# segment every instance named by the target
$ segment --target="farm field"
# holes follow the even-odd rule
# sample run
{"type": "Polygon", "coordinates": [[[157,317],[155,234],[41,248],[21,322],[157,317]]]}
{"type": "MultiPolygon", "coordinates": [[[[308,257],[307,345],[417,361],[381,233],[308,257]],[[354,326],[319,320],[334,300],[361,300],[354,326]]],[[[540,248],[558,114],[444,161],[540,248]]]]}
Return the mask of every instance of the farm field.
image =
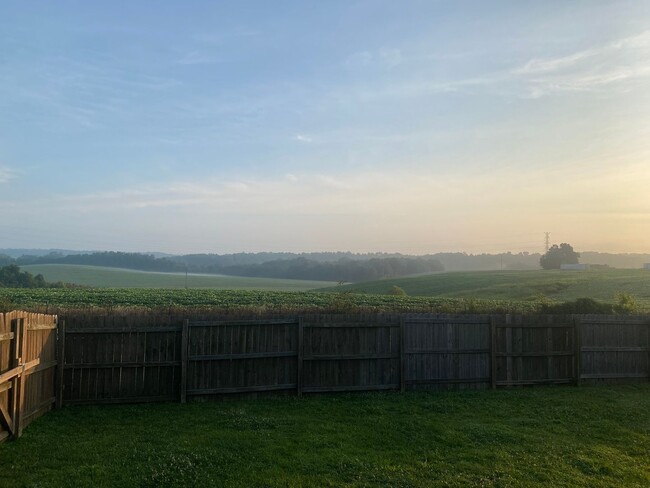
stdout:
{"type": "Polygon", "coordinates": [[[427,297],[403,297],[384,295],[337,293],[296,292],[197,289],[111,288],[78,289],[52,288],[38,289],[0,288],[0,308],[8,311],[14,309],[25,309],[47,313],[62,313],[70,309],[89,309],[140,308],[163,313],[187,309],[188,312],[204,310],[225,312],[320,313],[396,312],[487,313],[518,313],[535,312],[537,304],[502,300],[473,300],[427,297]]]}
{"type": "MultiPolygon", "coordinates": [[[[184,273],[172,273],[150,272],[116,268],[80,265],[54,264],[32,265],[21,266],[21,270],[34,274],[42,274],[47,282],[56,282],[60,281],[87,286],[110,288],[171,288],[182,289],[186,287],[186,277],[184,273]]],[[[334,285],[332,282],[301,280],[241,277],[220,275],[196,274],[188,274],[187,283],[188,288],[263,290],[304,291],[316,288],[334,285]]]]}
{"type": "Polygon", "coordinates": [[[131,486],[135,487],[232,486],[531,486],[647,487],[650,483],[650,384],[634,386],[524,389],[472,392],[337,395],[302,398],[288,397],[206,403],[71,407],[49,413],[29,426],[21,439],[0,445],[0,468],[3,473],[3,486],[87,487],[131,486]]]}
{"type": "Polygon", "coordinates": [[[450,272],[345,285],[341,287],[329,288],[324,291],[339,291],[344,290],[375,294],[385,294],[394,285],[401,287],[409,296],[425,296],[532,301],[539,299],[542,295],[556,301],[568,301],[584,297],[607,302],[614,302],[617,294],[622,292],[633,295],[641,303],[650,305],[650,271],[641,269],[615,269],[611,270],[594,270],[579,272],[553,270],[517,271],[450,272]]]}

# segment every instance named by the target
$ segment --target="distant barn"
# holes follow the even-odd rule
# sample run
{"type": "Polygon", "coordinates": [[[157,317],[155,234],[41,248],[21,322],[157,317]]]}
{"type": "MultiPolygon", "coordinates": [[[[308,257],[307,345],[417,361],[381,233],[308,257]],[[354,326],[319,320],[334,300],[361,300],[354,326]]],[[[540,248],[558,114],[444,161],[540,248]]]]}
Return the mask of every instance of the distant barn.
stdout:
{"type": "Polygon", "coordinates": [[[563,270],[574,270],[581,271],[588,270],[590,269],[590,265],[586,263],[582,264],[561,264],[560,269],[563,270]]]}
{"type": "Polygon", "coordinates": [[[650,263],[645,263],[644,265],[644,269],[649,270],[650,270],[650,263]]]}

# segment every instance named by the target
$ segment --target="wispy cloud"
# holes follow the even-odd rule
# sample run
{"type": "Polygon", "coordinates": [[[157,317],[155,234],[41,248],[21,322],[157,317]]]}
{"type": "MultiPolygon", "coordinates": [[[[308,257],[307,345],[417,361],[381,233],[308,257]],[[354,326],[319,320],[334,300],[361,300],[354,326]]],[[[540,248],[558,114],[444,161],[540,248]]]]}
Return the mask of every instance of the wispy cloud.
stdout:
{"type": "Polygon", "coordinates": [[[296,134],[294,137],[295,140],[304,143],[309,143],[313,142],[313,138],[311,136],[303,134],[296,134]]]}
{"type": "Polygon", "coordinates": [[[637,35],[624,38],[598,47],[580,51],[564,56],[554,58],[532,59],[522,66],[513,70],[512,74],[520,78],[527,84],[529,97],[536,98],[555,92],[568,91],[593,91],[614,85],[630,84],[650,77],[650,31],[645,31],[637,35]]]}
{"type": "Polygon", "coordinates": [[[0,166],[0,184],[8,182],[16,177],[16,172],[11,169],[6,167],[0,166]]]}

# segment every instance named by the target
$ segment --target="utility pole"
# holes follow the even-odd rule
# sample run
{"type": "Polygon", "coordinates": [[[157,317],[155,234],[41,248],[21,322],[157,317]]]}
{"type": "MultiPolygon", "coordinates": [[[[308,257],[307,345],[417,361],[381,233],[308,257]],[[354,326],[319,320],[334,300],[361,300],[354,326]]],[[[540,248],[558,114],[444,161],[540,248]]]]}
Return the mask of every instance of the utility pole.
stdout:
{"type": "Polygon", "coordinates": [[[545,232],[545,251],[548,252],[550,247],[549,245],[550,241],[550,232],[545,232]]]}
{"type": "Polygon", "coordinates": [[[185,282],[185,289],[188,289],[188,266],[186,265],[185,282]]]}

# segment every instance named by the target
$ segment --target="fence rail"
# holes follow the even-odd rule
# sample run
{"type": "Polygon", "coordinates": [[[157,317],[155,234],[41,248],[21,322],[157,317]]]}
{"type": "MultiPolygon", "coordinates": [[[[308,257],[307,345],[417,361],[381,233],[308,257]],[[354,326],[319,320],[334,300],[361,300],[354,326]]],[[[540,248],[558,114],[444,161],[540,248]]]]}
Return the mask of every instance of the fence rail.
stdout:
{"type": "Polygon", "coordinates": [[[77,315],[59,318],[57,342],[57,317],[16,312],[0,316],[0,440],[18,432],[31,420],[55,405],[172,401],[242,395],[323,393],[341,391],[479,389],[549,384],[590,384],[648,380],[650,376],[650,317],[578,315],[547,316],[404,314],[364,315],[308,315],[297,317],[193,317],[163,316],[148,314],[124,316],[77,315]],[[24,401],[17,414],[11,410],[24,395],[24,401]]]}
{"type": "Polygon", "coordinates": [[[578,316],[443,315],[437,314],[388,314],[384,315],[315,315],[248,319],[227,317],[191,319],[180,317],[74,317],[66,319],[64,355],[62,401],[66,404],[108,403],[207,398],[226,395],[294,394],[348,391],[397,390],[481,389],[529,385],[636,381],[650,377],[650,317],[578,316]]]}
{"type": "Polygon", "coordinates": [[[12,312],[0,315],[0,442],[11,436],[18,437],[29,423],[52,408],[55,401],[56,368],[58,363],[56,344],[57,338],[57,316],[20,312],[12,312]]]}

